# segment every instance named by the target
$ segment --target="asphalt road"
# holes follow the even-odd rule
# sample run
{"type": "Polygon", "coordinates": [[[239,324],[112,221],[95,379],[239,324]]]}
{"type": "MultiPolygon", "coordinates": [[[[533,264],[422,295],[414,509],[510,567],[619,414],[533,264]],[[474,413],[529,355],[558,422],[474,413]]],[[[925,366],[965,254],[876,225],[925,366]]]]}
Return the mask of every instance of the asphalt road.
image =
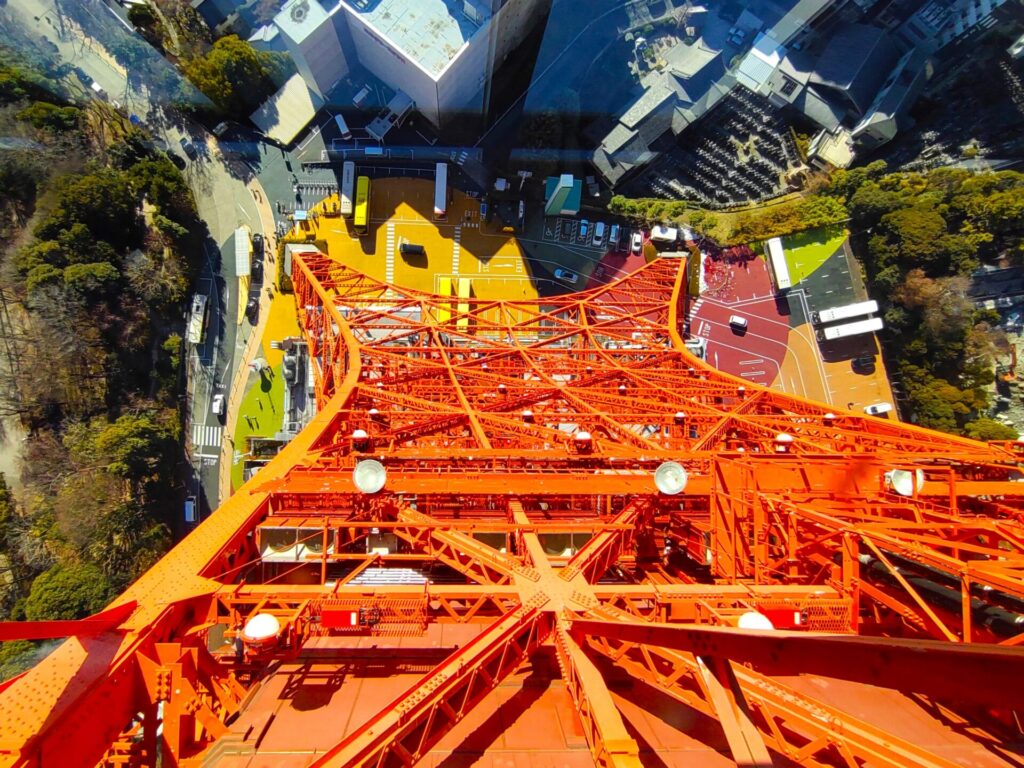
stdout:
{"type": "MultiPolygon", "coordinates": [[[[211,400],[218,391],[227,394],[226,387],[234,377],[238,352],[243,349],[251,326],[245,321],[238,325],[238,285],[234,263],[234,230],[247,223],[255,233],[262,230],[256,206],[248,187],[215,150],[215,142],[203,128],[153,102],[145,86],[145,72],[141,89],[130,88],[127,74],[97,42],[77,35],[74,26],[65,26],[63,38],[53,4],[48,0],[8,0],[6,7],[15,23],[19,23],[30,37],[50,41],[64,61],[81,69],[103,88],[111,101],[116,102],[127,112],[137,115],[156,136],[162,137],[170,149],[186,161],[185,176],[193,192],[201,218],[206,222],[210,236],[204,251],[204,262],[197,289],[207,294],[211,314],[205,343],[189,351],[189,416],[186,428],[194,472],[187,494],[198,496],[202,515],[219,506],[218,465],[223,432],[221,420],[211,412],[211,400]],[[187,157],[178,142],[187,135],[200,152],[196,159],[187,157]]],[[[98,5],[92,12],[110,15],[104,22],[121,25],[124,21],[109,8],[98,5]]],[[[153,66],[171,66],[154,52],[153,66]]]]}

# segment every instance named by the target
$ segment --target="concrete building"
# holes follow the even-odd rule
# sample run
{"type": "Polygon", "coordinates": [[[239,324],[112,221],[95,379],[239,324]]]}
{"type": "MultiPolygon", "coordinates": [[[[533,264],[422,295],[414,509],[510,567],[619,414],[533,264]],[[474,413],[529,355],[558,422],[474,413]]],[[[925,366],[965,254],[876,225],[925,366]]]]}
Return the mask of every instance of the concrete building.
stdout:
{"type": "Polygon", "coordinates": [[[582,192],[582,181],[575,179],[572,174],[563,174],[556,177],[548,177],[545,182],[545,216],[576,215],[581,208],[582,192]]]}
{"type": "Polygon", "coordinates": [[[458,114],[482,115],[488,107],[491,81],[495,71],[542,15],[547,0],[340,0],[326,9],[315,0],[291,0],[274,20],[289,42],[288,49],[309,88],[323,95],[357,63],[395,90],[405,93],[415,102],[417,110],[437,127],[458,114]],[[306,9],[299,12],[300,20],[295,19],[295,8],[306,9]]]}
{"type": "Polygon", "coordinates": [[[291,56],[299,73],[309,89],[323,99],[337,82],[351,70],[342,40],[342,35],[328,12],[315,0],[289,0],[275,18],[274,23],[280,31],[287,51],[291,56]]]}

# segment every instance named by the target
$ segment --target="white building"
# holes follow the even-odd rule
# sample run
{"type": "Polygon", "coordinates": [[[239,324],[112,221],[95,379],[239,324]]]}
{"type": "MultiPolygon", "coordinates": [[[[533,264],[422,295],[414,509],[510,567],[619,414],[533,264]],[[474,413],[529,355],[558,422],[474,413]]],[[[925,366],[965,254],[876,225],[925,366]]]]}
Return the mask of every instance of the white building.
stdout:
{"type": "Polygon", "coordinates": [[[481,114],[487,108],[491,78],[495,70],[528,33],[533,23],[541,17],[545,0],[340,0],[327,11],[315,0],[290,0],[275,20],[288,42],[288,50],[309,87],[322,95],[357,62],[391,87],[410,96],[421,114],[436,126],[457,113],[481,114]]]}
{"type": "Polygon", "coordinates": [[[337,82],[348,73],[350,69],[339,32],[331,18],[317,0],[289,0],[274,20],[284,40],[286,50],[291,56],[298,72],[311,91],[323,98],[337,82]]]}

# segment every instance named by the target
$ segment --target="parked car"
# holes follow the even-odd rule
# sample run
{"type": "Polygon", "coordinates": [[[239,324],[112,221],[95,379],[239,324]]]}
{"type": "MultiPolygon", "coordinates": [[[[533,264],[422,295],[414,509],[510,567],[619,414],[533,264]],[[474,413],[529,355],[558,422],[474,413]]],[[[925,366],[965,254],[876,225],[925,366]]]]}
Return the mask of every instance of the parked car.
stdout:
{"type": "Polygon", "coordinates": [[[744,317],[737,315],[731,315],[729,318],[729,324],[733,329],[746,330],[748,326],[748,320],[744,317]]]}
{"type": "Polygon", "coordinates": [[[619,243],[620,230],[620,226],[617,224],[612,224],[610,228],[609,235],[609,245],[613,247],[617,247],[619,243]]]}
{"type": "Polygon", "coordinates": [[[198,159],[198,151],[194,144],[186,137],[182,137],[179,142],[182,149],[189,158],[193,160],[198,159]]]}
{"type": "Polygon", "coordinates": [[[586,240],[588,236],[590,230],[589,229],[590,225],[588,220],[584,219],[580,221],[578,235],[579,239],[586,240]]]}
{"type": "Polygon", "coordinates": [[[259,299],[256,297],[250,297],[246,306],[245,313],[251,324],[255,324],[259,309],[259,299]]]}
{"type": "Polygon", "coordinates": [[[864,412],[870,415],[881,415],[892,411],[893,406],[887,402],[881,402],[873,404],[864,407],[864,412]]]}
{"type": "Polygon", "coordinates": [[[264,253],[264,238],[262,234],[257,233],[252,236],[253,258],[257,260],[262,260],[264,253]]]}
{"type": "Polygon", "coordinates": [[[853,370],[856,372],[870,373],[875,370],[875,359],[873,355],[862,355],[857,357],[853,358],[852,363],[853,370]]]}
{"type": "Polygon", "coordinates": [[[558,279],[571,284],[575,284],[578,280],[578,275],[571,271],[560,268],[556,268],[554,271],[554,276],[558,279]]]}
{"type": "Polygon", "coordinates": [[[601,246],[604,241],[606,227],[603,222],[597,222],[594,227],[593,244],[595,246],[601,246]]]}
{"type": "Polygon", "coordinates": [[[263,271],[263,262],[262,258],[254,258],[254,259],[251,265],[251,276],[254,281],[259,281],[262,279],[263,271]]]}
{"type": "Polygon", "coordinates": [[[641,231],[637,231],[633,233],[631,241],[631,252],[638,255],[641,251],[643,243],[643,235],[641,231]]]}

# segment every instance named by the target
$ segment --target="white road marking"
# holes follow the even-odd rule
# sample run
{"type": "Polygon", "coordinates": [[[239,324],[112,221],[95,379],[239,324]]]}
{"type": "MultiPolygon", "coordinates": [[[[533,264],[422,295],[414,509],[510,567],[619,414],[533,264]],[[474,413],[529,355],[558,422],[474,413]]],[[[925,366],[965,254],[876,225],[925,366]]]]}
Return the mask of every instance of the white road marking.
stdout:
{"type": "Polygon", "coordinates": [[[223,427],[194,424],[193,429],[192,442],[195,447],[219,447],[221,442],[223,427]]]}

